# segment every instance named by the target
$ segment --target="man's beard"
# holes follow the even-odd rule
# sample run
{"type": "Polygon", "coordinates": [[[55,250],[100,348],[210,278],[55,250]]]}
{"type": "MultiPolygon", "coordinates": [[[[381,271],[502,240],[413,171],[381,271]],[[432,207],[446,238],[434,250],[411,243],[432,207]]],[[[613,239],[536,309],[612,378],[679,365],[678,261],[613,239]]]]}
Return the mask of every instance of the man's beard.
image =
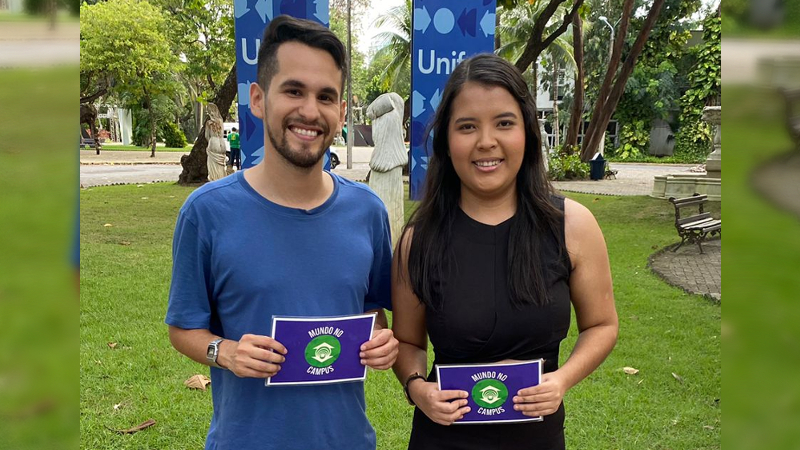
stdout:
{"type": "Polygon", "coordinates": [[[283,158],[293,165],[300,168],[308,169],[317,164],[333,141],[329,136],[329,128],[322,123],[313,124],[313,126],[321,128],[323,141],[320,149],[316,153],[309,150],[310,144],[301,144],[301,149],[294,149],[290,147],[287,141],[287,134],[290,133],[289,127],[293,125],[303,125],[303,122],[294,120],[290,122],[287,119],[282,126],[281,142],[278,142],[276,138],[277,133],[267,124],[267,135],[272,145],[283,158]]]}

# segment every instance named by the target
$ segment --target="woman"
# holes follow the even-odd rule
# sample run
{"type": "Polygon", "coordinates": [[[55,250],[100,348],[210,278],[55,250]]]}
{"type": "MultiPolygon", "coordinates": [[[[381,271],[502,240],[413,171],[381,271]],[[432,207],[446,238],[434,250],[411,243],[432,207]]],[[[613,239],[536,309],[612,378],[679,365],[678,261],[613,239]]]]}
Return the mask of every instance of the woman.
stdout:
{"type": "Polygon", "coordinates": [[[223,120],[218,108],[214,103],[207,104],[208,119],[205,125],[205,135],[208,143],[206,148],[207,158],[208,180],[213,181],[220,179],[226,176],[225,164],[226,152],[225,138],[223,136],[223,120]]]}
{"type": "Polygon", "coordinates": [[[592,214],[582,205],[554,194],[544,172],[535,106],[524,81],[514,66],[494,55],[479,55],[462,62],[449,78],[433,123],[433,148],[423,200],[403,231],[393,264],[393,330],[401,348],[394,370],[416,408],[409,449],[564,449],[564,393],[598,367],[615,345],[618,328],[608,258],[603,236],[592,214]],[[543,416],[543,421],[510,424],[449,426],[469,411],[466,391],[438,391],[434,370],[425,378],[427,337],[433,345],[436,364],[490,363],[544,358],[544,373],[540,385],[512,393],[514,408],[530,417],[543,416]],[[580,335],[568,360],[558,368],[558,349],[569,328],[571,302],[575,310],[580,335]]]}

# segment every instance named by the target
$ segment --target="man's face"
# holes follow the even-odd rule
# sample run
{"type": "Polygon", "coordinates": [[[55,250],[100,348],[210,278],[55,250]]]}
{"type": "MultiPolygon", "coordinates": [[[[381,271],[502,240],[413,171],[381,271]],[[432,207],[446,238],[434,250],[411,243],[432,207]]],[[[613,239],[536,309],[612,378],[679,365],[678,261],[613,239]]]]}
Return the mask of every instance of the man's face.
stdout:
{"type": "Polygon", "coordinates": [[[276,52],[278,71],[272,79],[266,93],[254,82],[250,88],[250,107],[253,114],[264,121],[265,135],[265,152],[273,149],[286,160],[297,167],[310,168],[318,164],[343,123],[345,108],[341,95],[342,74],[329,53],[298,42],[288,42],[281,45],[276,52]]]}

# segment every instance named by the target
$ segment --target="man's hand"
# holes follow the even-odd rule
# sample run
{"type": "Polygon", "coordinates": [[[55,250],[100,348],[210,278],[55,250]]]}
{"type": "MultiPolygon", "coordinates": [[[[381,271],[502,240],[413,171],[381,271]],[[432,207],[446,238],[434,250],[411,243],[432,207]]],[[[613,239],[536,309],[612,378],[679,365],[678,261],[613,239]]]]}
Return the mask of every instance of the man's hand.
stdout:
{"type": "Polygon", "coordinates": [[[361,364],[371,367],[378,370],[385,370],[391,367],[395,362],[398,355],[399,342],[394,336],[392,330],[388,329],[373,329],[372,339],[363,344],[360,349],[361,364]]]}
{"type": "Polygon", "coordinates": [[[246,334],[238,341],[226,340],[221,343],[220,350],[221,364],[239,377],[262,378],[270,378],[280,370],[280,364],[285,361],[284,356],[287,352],[286,348],[279,342],[267,336],[246,334]]]}
{"type": "Polygon", "coordinates": [[[561,404],[564,395],[566,391],[564,384],[557,371],[543,374],[541,383],[537,386],[521,389],[513,399],[515,410],[520,411],[527,416],[534,417],[550,415],[556,412],[561,404]]]}

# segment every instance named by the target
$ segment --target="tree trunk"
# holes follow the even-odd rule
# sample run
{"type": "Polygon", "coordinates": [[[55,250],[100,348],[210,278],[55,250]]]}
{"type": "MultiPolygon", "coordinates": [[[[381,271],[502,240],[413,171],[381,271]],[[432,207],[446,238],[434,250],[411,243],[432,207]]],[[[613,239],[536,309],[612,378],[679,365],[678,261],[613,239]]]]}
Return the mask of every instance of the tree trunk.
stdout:
{"type": "Polygon", "coordinates": [[[551,56],[553,69],[552,76],[552,105],[553,123],[554,143],[553,148],[558,149],[560,145],[560,131],[558,101],[558,62],[554,56],[551,56]]]}
{"type": "Polygon", "coordinates": [[[559,36],[565,32],[567,27],[572,21],[574,16],[578,14],[578,10],[584,2],[584,0],[574,0],[573,7],[564,17],[560,26],[545,38],[543,37],[545,29],[548,23],[557,10],[559,5],[567,0],[550,0],[547,6],[545,7],[537,18],[530,37],[522,54],[515,64],[520,72],[524,72],[530,64],[535,62],[540,54],[559,36]]]}
{"type": "MultiPolygon", "coordinates": [[[[629,14],[623,16],[620,33],[617,38],[606,78],[601,88],[589,126],[584,137],[581,153],[581,161],[588,162],[594,154],[622,95],[627,81],[632,73],[637,59],[641,53],[652,29],[659,16],[665,0],[655,0],[636,40],[625,60],[612,88],[610,79],[613,79],[612,66],[615,71],[620,58],[621,48],[621,39],[624,39],[624,34],[631,16],[630,8],[625,11],[629,14]],[[610,92],[606,98],[602,93],[610,91],[610,92]]],[[[626,0],[626,6],[633,1],[626,0]]]]}
{"type": "Polygon", "coordinates": [[[500,33],[496,31],[499,30],[501,23],[501,13],[503,12],[503,8],[497,8],[495,16],[496,21],[495,26],[495,30],[494,51],[498,50],[502,45],[500,33]]]}
{"type": "Polygon", "coordinates": [[[578,144],[578,137],[582,118],[584,94],[584,77],[583,52],[582,25],[582,20],[577,14],[573,20],[573,35],[574,57],[576,64],[576,69],[574,86],[574,95],[568,128],[564,143],[570,155],[578,144]]]}
{"type": "MultiPolygon", "coordinates": [[[[182,156],[181,163],[183,170],[179,177],[178,184],[183,185],[202,183],[206,182],[208,174],[207,169],[207,157],[206,150],[208,141],[205,136],[205,124],[203,124],[189,154],[182,156]]],[[[212,101],[218,108],[222,116],[224,121],[230,119],[230,108],[237,93],[236,72],[236,65],[234,64],[231,69],[224,82],[220,87],[212,101]]]]}
{"type": "Polygon", "coordinates": [[[157,137],[157,132],[156,119],[153,104],[148,94],[147,98],[147,102],[149,107],[148,110],[151,128],[150,133],[151,155],[149,156],[153,158],[155,157],[157,137]]]}

